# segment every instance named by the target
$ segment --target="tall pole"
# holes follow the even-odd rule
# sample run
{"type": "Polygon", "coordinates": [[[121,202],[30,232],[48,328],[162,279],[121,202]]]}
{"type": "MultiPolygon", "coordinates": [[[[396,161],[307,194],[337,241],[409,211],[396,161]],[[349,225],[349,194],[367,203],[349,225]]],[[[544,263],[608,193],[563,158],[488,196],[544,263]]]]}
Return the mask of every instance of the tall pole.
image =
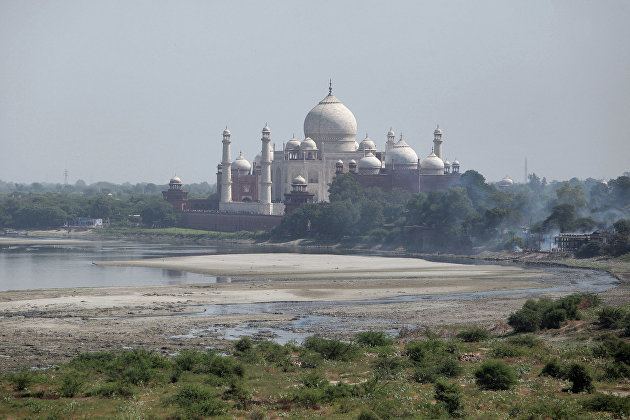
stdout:
{"type": "Polygon", "coordinates": [[[261,181],[260,202],[264,204],[271,204],[271,167],[270,169],[271,162],[269,153],[270,143],[270,129],[266,124],[262,131],[262,136],[261,141],[262,145],[261,158],[261,181]]]}
{"type": "Polygon", "coordinates": [[[232,192],[231,187],[232,183],[231,176],[231,168],[232,164],[230,156],[231,132],[226,128],[223,133],[223,142],[222,172],[221,181],[222,186],[221,193],[221,202],[224,203],[232,202],[232,192]]]}

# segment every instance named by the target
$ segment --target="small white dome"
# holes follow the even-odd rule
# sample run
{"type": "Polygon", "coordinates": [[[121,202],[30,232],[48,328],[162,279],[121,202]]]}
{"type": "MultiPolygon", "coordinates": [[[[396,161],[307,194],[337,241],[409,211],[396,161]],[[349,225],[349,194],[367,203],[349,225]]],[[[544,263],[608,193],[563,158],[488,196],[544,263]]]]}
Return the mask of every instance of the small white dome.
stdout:
{"type": "Polygon", "coordinates": [[[339,160],[335,163],[338,165],[343,165],[343,161],[341,160],[339,160]]]}
{"type": "Polygon", "coordinates": [[[360,170],[363,169],[380,169],[381,167],[381,162],[375,155],[370,152],[360,159],[358,163],[358,167],[360,170]]]}
{"type": "Polygon", "coordinates": [[[444,173],[444,162],[433,152],[422,161],[420,166],[421,170],[421,174],[431,174],[440,175],[444,173]]]}
{"type": "Polygon", "coordinates": [[[266,125],[265,125],[262,130],[262,133],[269,133],[271,132],[270,128],[266,125]]]}
{"type": "Polygon", "coordinates": [[[368,150],[373,151],[371,150],[376,150],[376,146],[374,142],[366,135],[365,139],[363,139],[359,146],[359,150],[368,150]]]}
{"type": "Polygon", "coordinates": [[[450,166],[451,166],[451,162],[447,160],[444,161],[444,165],[445,167],[450,166]]]}
{"type": "Polygon", "coordinates": [[[514,184],[513,180],[506,176],[499,182],[499,186],[502,187],[508,187],[513,185],[514,184]]]}
{"type": "Polygon", "coordinates": [[[386,166],[391,169],[417,169],[418,157],[415,151],[402,139],[401,139],[389,149],[386,154],[385,161],[386,166]]]}
{"type": "Polygon", "coordinates": [[[300,175],[299,175],[293,179],[292,184],[292,185],[301,184],[306,184],[306,180],[300,175]]]}
{"type": "Polygon", "coordinates": [[[349,164],[357,164],[357,162],[353,159],[352,158],[349,162],[349,164]]]}
{"type": "Polygon", "coordinates": [[[289,151],[290,150],[298,150],[300,147],[300,142],[295,138],[291,138],[287,143],[285,147],[285,150],[289,151]]]}
{"type": "Polygon", "coordinates": [[[169,184],[182,184],[182,182],[180,178],[176,176],[175,176],[170,180],[169,184]]]}
{"type": "Polygon", "coordinates": [[[391,128],[387,134],[388,137],[395,137],[395,133],[391,128]]]}
{"type": "Polygon", "coordinates": [[[442,130],[441,130],[438,125],[437,127],[434,131],[434,135],[442,134],[442,130]]]}
{"type": "Polygon", "coordinates": [[[309,137],[307,137],[300,145],[300,149],[303,150],[317,150],[317,147],[315,142],[309,137]]]}
{"type": "Polygon", "coordinates": [[[452,164],[454,166],[460,166],[460,162],[456,159],[455,159],[452,164]]]}
{"type": "Polygon", "coordinates": [[[251,165],[249,161],[248,161],[240,154],[232,164],[232,171],[237,170],[240,172],[249,172],[251,168],[251,165]]]}
{"type": "Polygon", "coordinates": [[[226,127],[224,131],[223,132],[224,137],[225,135],[229,135],[231,134],[230,130],[226,127]]]}

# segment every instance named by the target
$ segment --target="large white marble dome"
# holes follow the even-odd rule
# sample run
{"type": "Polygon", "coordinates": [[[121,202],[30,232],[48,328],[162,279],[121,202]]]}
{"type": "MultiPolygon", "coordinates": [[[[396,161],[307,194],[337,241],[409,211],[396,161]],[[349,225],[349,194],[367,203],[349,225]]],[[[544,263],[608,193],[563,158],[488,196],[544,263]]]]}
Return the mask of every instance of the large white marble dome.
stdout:
{"type": "Polygon", "coordinates": [[[331,152],[336,151],[356,151],[355,139],[357,131],[357,123],[354,114],[342,103],[331,92],[313,108],[307,115],[304,122],[304,135],[313,139],[317,144],[319,149],[322,149],[321,144],[325,144],[323,150],[331,152]]]}

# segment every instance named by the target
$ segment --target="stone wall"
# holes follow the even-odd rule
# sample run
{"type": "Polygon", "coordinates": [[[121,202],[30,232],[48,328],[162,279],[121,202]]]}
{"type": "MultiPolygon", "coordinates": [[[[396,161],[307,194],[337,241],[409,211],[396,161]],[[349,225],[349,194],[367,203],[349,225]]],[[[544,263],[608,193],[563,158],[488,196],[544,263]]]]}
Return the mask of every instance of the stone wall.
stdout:
{"type": "Polygon", "coordinates": [[[282,216],[266,215],[240,214],[226,214],[206,212],[183,212],[179,214],[180,216],[179,227],[194,229],[200,229],[225,232],[250,231],[269,231],[280,224],[282,216]]]}

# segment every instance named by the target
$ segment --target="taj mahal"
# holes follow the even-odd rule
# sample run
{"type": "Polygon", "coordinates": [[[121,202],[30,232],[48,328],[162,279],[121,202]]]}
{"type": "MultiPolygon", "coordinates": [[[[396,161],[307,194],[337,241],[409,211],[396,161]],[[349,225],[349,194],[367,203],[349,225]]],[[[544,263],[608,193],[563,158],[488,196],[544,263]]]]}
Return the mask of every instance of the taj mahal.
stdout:
{"type": "MultiPolygon", "coordinates": [[[[222,145],[222,159],[217,168],[217,190],[219,201],[215,206],[220,213],[241,213],[267,215],[280,215],[304,202],[328,202],[328,188],[334,177],[344,173],[352,173],[362,187],[378,187],[386,192],[399,187],[412,193],[445,190],[459,183],[460,164],[456,159],[452,163],[442,157],[443,132],[438,126],[433,133],[432,152],[421,161],[400,133],[399,138],[391,128],[387,133],[383,150],[377,150],[376,143],[367,136],[358,143],[357,138],[357,121],[351,110],[333,95],[331,83],[327,95],[307,113],[304,122],[304,140],[292,138],[284,143],[280,151],[271,146],[271,130],[267,125],[262,129],[261,150],[251,163],[241,154],[232,161],[231,152],[232,143],[231,132],[227,127],[223,132],[222,145]]],[[[201,200],[187,200],[180,178],[174,177],[169,184],[169,191],[164,191],[164,198],[181,211],[203,207],[201,200]]]]}

